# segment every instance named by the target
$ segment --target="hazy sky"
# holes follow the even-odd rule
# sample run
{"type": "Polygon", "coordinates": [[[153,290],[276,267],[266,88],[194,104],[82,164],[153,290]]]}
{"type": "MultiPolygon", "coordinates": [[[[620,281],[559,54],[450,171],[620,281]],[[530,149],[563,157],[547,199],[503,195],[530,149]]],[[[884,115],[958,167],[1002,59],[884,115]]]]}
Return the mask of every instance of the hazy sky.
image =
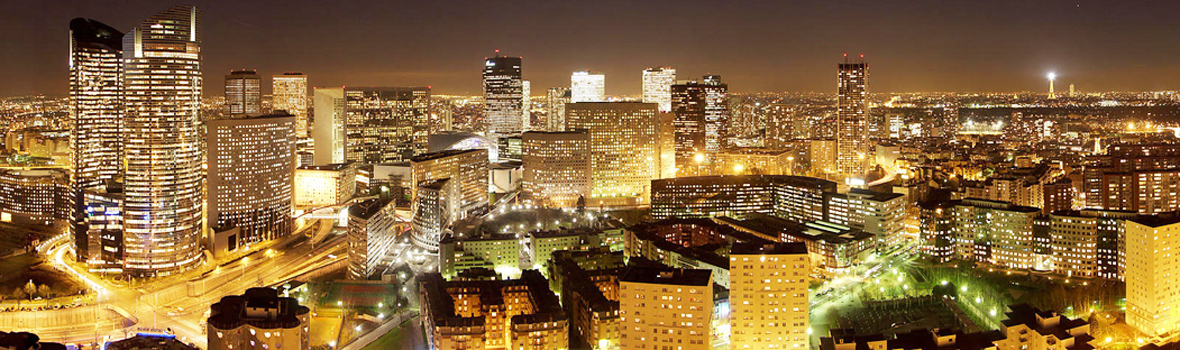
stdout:
{"type": "MultiPolygon", "coordinates": [[[[570,71],[586,69],[605,72],[608,95],[638,94],[641,69],[652,66],[674,66],[683,80],[709,73],[722,75],[732,91],[835,91],[835,65],[844,53],[864,53],[870,65],[871,92],[943,91],[1024,91],[1045,89],[1045,72],[1057,71],[1060,90],[1072,83],[1086,91],[1180,89],[1180,1],[1029,1],[1025,0],[825,1],[354,1],[308,0],[286,1],[196,1],[203,13],[205,94],[222,94],[223,75],[236,68],[256,68],[264,76],[290,71],[307,72],[312,86],[432,86],[438,94],[479,94],[482,59],[498,48],[508,55],[523,56],[523,71],[538,96],[548,87],[568,86],[570,71]]],[[[0,96],[34,93],[65,94],[69,20],[75,17],[92,18],[125,31],[145,18],[176,4],[156,1],[116,1],[8,0],[0,10],[0,96]]]]}

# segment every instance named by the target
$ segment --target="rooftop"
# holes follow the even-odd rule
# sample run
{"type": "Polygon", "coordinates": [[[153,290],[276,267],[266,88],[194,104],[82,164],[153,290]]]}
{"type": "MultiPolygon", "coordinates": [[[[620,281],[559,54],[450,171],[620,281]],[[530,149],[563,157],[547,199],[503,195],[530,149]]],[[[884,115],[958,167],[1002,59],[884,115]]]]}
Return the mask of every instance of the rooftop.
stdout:
{"type": "Polygon", "coordinates": [[[681,269],[665,267],[629,266],[620,278],[620,282],[626,282],[693,286],[707,286],[712,280],[712,271],[701,269],[681,269]]]}

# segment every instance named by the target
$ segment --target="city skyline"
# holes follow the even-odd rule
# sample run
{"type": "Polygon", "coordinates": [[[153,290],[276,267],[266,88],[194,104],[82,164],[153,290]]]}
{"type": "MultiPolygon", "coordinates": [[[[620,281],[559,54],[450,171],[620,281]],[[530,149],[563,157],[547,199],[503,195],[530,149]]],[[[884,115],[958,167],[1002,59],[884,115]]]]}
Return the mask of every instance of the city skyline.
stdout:
{"type": "MultiPolygon", "coordinates": [[[[1062,88],[1074,83],[1081,92],[1170,89],[1180,75],[1180,66],[1170,59],[1180,47],[1169,45],[1166,13],[1174,12],[1176,4],[1130,8],[1095,1],[924,5],[903,3],[761,4],[740,8],[697,2],[674,6],[661,2],[626,5],[606,3],[581,12],[579,3],[537,4],[492,19],[479,16],[494,5],[477,3],[355,6],[341,9],[318,6],[269,7],[264,4],[198,3],[209,18],[205,80],[214,81],[235,69],[256,68],[262,76],[302,70],[311,77],[310,86],[432,86],[438,94],[479,95],[478,60],[495,48],[528,59],[535,92],[564,84],[572,70],[599,70],[612,78],[607,95],[639,95],[642,69],[670,65],[686,76],[721,74],[735,86],[734,93],[770,91],[830,91],[831,76],[820,73],[843,53],[864,55],[878,67],[875,92],[964,91],[1043,91],[1045,72],[1056,71],[1062,88]],[[693,31],[691,24],[707,20],[724,30],[714,32],[693,31]],[[364,28],[367,39],[391,44],[374,45],[349,35],[364,28]],[[407,20],[379,21],[381,12],[398,14],[407,20]],[[395,34],[413,29],[420,25],[420,35],[409,38],[395,34]],[[837,18],[851,23],[836,30],[832,24],[837,18]],[[597,32],[590,28],[605,21],[613,23],[597,32]],[[276,15],[263,17],[246,15],[262,11],[276,15]],[[413,18],[443,18],[429,24],[413,18]],[[667,15],[644,17],[639,16],[661,10],[667,15]]],[[[128,31],[138,19],[159,11],[162,5],[144,2],[115,7],[84,3],[64,4],[17,3],[0,18],[20,29],[3,33],[4,50],[25,52],[0,58],[5,84],[0,85],[0,95],[66,94],[62,85],[68,53],[63,45],[45,45],[66,34],[58,23],[77,17],[101,18],[118,30],[128,31]]],[[[221,95],[220,89],[205,89],[205,97],[221,95]]]]}

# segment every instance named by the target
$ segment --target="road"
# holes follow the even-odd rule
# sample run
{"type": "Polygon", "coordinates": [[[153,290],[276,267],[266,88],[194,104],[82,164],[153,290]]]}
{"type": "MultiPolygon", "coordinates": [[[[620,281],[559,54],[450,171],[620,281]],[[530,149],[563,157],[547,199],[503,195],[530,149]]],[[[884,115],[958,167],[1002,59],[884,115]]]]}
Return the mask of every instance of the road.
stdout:
{"type": "MultiPolygon", "coordinates": [[[[94,315],[106,312],[122,315],[129,321],[122,324],[101,318],[97,330],[94,322],[66,322],[27,329],[38,333],[44,340],[72,343],[90,343],[105,336],[117,340],[146,329],[172,331],[181,341],[203,347],[206,343],[203,321],[208,307],[224,296],[238,294],[251,287],[273,285],[283,283],[299,275],[344,259],[344,235],[328,233],[321,243],[310,244],[303,231],[312,229],[321,225],[311,224],[274,244],[273,248],[262,250],[228,261],[206,262],[206,267],[213,269],[196,276],[163,278],[146,286],[135,288],[115,284],[78,268],[67,253],[71,252],[68,241],[59,240],[40,246],[38,250],[49,257],[52,265],[82,282],[97,294],[98,308],[83,308],[51,310],[63,317],[83,315],[94,315]]],[[[20,317],[9,313],[0,317],[20,317]]],[[[331,225],[331,220],[320,222],[331,225]]],[[[45,315],[51,311],[40,311],[45,315]]]]}

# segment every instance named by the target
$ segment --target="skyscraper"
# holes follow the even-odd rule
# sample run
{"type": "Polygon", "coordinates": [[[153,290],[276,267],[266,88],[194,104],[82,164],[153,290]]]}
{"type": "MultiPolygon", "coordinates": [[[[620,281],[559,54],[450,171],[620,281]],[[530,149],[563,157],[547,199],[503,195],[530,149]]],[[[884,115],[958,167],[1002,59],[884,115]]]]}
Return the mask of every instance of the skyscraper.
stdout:
{"type": "Polygon", "coordinates": [[[135,275],[167,275],[195,266],[201,259],[202,190],[200,138],[198,129],[202,87],[200,41],[201,37],[199,11],[195,6],[176,6],[150,17],[123,37],[123,62],[125,99],[124,139],[125,151],[124,272],[135,275]]]}
{"type": "Polygon", "coordinates": [[[299,72],[290,72],[280,75],[274,75],[272,78],[272,89],[273,109],[285,111],[295,116],[295,125],[296,135],[298,139],[304,139],[309,137],[308,113],[308,89],[307,76],[299,72]]]}
{"type": "Polygon", "coordinates": [[[485,59],[485,66],[483,72],[483,87],[485,100],[484,109],[484,117],[486,122],[488,135],[492,137],[517,134],[523,130],[524,123],[522,120],[524,109],[521,57],[512,57],[500,56],[497,49],[495,57],[485,59]]]}
{"type": "Polygon", "coordinates": [[[346,120],[344,87],[334,87],[332,88],[314,88],[314,104],[315,120],[313,137],[314,141],[314,164],[321,165],[343,163],[345,159],[344,153],[345,145],[345,128],[346,120]]]}
{"type": "Polygon", "coordinates": [[[102,23],[90,19],[76,18],[70,22],[70,51],[69,71],[70,113],[73,130],[71,134],[71,147],[74,170],[74,188],[79,189],[99,184],[103,180],[116,177],[120,173],[122,142],[122,86],[121,45],[122,33],[102,23]]]}
{"type": "MultiPolygon", "coordinates": [[[[123,81],[121,59],[121,43],[122,33],[104,24],[90,19],[76,18],[70,22],[69,109],[73,130],[70,134],[71,161],[73,165],[73,206],[70,214],[75,252],[77,261],[102,260],[103,251],[100,247],[105,225],[96,224],[97,231],[89,229],[95,221],[89,220],[84,191],[100,185],[107,180],[118,178],[121,172],[122,136],[122,105],[123,81]]],[[[110,261],[117,261],[122,257],[111,257],[110,261]]],[[[108,217],[103,209],[103,218],[108,217]]]]}
{"type": "Polygon", "coordinates": [[[281,112],[275,115],[210,120],[207,125],[207,203],[210,246],[215,254],[230,252],[244,246],[286,236],[293,229],[292,206],[294,164],[291,160],[295,149],[295,116],[281,112]]]}
{"type": "Polygon", "coordinates": [[[228,114],[257,113],[261,113],[261,81],[260,77],[255,70],[233,70],[230,74],[225,76],[225,91],[226,109],[228,114]]]}
{"type": "Polygon", "coordinates": [[[867,102],[868,80],[868,64],[863,62],[851,63],[846,62],[838,64],[837,134],[837,165],[839,172],[847,176],[861,176],[865,171],[865,166],[868,155],[868,106],[867,102]]]}
{"type": "Polygon", "coordinates": [[[650,180],[658,177],[658,140],[655,126],[657,113],[655,104],[635,102],[584,102],[567,104],[567,130],[583,130],[589,134],[591,161],[591,194],[589,198],[614,204],[632,204],[636,201],[645,203],[650,195],[650,180]]]}
{"type": "Polygon", "coordinates": [[[547,114],[546,119],[547,127],[547,131],[565,131],[566,111],[566,104],[570,103],[571,97],[570,89],[565,87],[548,88],[547,99],[547,114]]]}
{"type": "Polygon", "coordinates": [[[532,106],[531,95],[531,83],[526,80],[522,80],[522,105],[521,128],[522,132],[530,129],[531,121],[531,110],[532,106]]]}
{"type": "Polygon", "coordinates": [[[588,71],[576,71],[571,76],[571,103],[584,102],[602,102],[606,100],[605,95],[605,75],[598,73],[592,73],[588,71]]]}
{"type": "Polygon", "coordinates": [[[679,171],[679,175],[699,174],[690,171],[699,167],[693,165],[708,159],[723,148],[730,115],[728,100],[728,86],[720,82],[720,76],[706,76],[703,83],[693,81],[671,86],[672,110],[675,115],[674,125],[675,131],[675,163],[679,171]]]}
{"type": "Polygon", "coordinates": [[[429,110],[430,100],[430,87],[366,87],[354,88],[344,88],[345,99],[344,160],[370,164],[407,161],[415,155],[425,152],[430,130],[429,110]]]}
{"type": "Polygon", "coordinates": [[[1151,337],[1152,342],[1175,335],[1180,328],[1180,299],[1176,299],[1176,292],[1180,287],[1180,281],[1176,277],[1180,264],[1174,252],[1180,248],[1180,218],[1173,212],[1166,215],[1145,216],[1126,222],[1125,233],[1126,279],[1126,319],[1128,324],[1151,337]]]}
{"type": "Polygon", "coordinates": [[[676,72],[675,68],[665,67],[659,68],[648,68],[643,71],[642,82],[642,100],[646,103],[656,103],[659,107],[659,112],[670,112],[672,107],[671,98],[671,86],[675,84],[676,80],[675,76],[676,72]]]}

